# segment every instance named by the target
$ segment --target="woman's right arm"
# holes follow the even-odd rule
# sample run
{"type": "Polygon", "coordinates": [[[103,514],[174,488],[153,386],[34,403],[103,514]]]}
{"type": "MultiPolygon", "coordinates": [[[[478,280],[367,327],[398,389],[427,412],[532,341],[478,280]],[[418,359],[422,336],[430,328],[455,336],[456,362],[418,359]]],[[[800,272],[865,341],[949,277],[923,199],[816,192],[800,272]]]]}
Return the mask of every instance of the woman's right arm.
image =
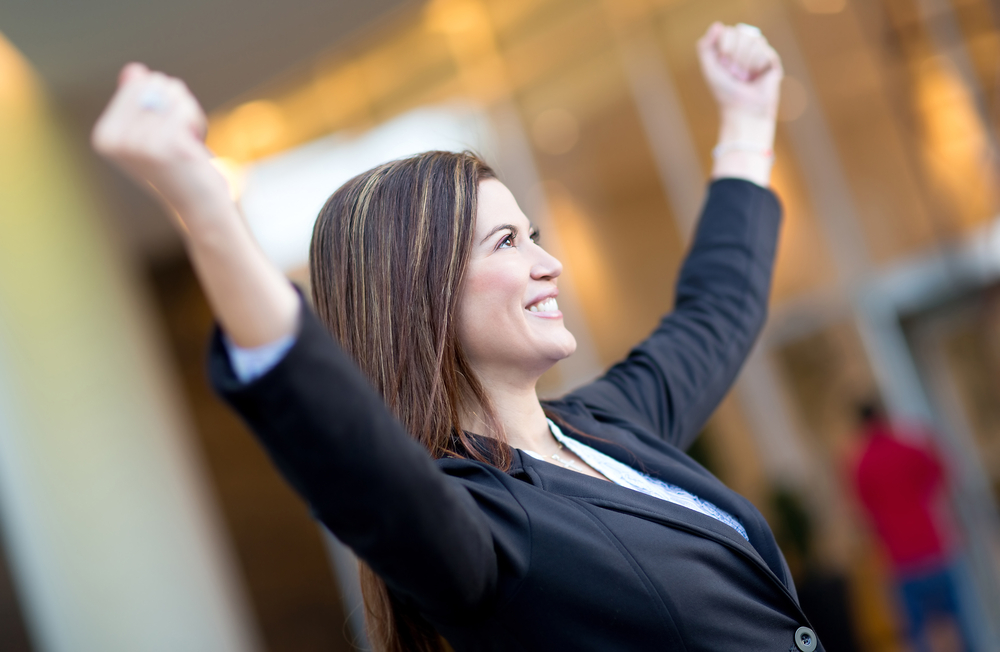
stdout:
{"type": "MultiPolygon", "coordinates": [[[[174,217],[196,271],[222,329],[237,347],[254,348],[295,334],[294,345],[272,370],[248,384],[237,379],[217,332],[210,365],[213,383],[251,426],[281,470],[327,527],[375,569],[399,595],[418,604],[428,615],[457,613],[480,606],[498,587],[498,556],[486,511],[507,510],[511,503],[489,477],[475,483],[447,478],[424,449],[412,440],[345,354],[306,307],[283,275],[266,259],[249,232],[203,142],[206,117],[182,83],[133,63],[122,71],[117,92],[93,131],[93,147],[157,197],[174,217]]],[[[515,528],[523,524],[523,515],[516,509],[499,520],[515,528]]]]}
{"type": "Polygon", "coordinates": [[[264,345],[295,332],[300,300],[283,274],[269,262],[253,238],[230,194],[226,181],[212,163],[210,154],[203,142],[207,122],[200,106],[182,82],[133,63],[121,71],[118,89],[93,130],[92,141],[95,150],[115,164],[164,205],[173,218],[211,307],[228,336],[238,346],[248,348],[264,345]]]}

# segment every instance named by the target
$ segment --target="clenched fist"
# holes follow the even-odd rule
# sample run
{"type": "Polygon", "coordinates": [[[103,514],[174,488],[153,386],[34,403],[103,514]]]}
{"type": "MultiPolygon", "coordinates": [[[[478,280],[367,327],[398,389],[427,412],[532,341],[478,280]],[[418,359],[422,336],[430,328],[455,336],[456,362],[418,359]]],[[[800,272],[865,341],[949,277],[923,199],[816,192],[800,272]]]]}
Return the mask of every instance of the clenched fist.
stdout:
{"type": "Polygon", "coordinates": [[[723,113],[734,111],[764,118],[774,119],[777,114],[783,71],[780,58],[757,28],[746,25],[726,26],[715,22],[698,42],[698,54],[704,76],[723,113]]]}
{"type": "Polygon", "coordinates": [[[116,165],[165,204],[184,220],[200,214],[210,213],[212,208],[231,200],[226,181],[211,163],[211,155],[204,144],[206,118],[200,106],[182,81],[151,70],[140,64],[130,63],[120,73],[117,91],[98,121],[92,133],[92,144],[96,151],[116,165]]]}

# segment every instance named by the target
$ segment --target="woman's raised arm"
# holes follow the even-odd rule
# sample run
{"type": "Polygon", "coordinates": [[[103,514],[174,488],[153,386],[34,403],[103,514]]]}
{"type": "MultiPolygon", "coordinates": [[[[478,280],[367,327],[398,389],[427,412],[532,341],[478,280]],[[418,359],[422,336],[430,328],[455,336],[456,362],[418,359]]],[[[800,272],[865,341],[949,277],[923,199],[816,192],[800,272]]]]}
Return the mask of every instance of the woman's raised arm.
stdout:
{"type": "Polygon", "coordinates": [[[226,181],[211,161],[212,156],[204,144],[206,118],[197,101],[181,81],[132,62],[122,69],[117,90],[92,132],[93,149],[112,162],[164,205],[180,232],[193,265],[215,315],[232,342],[247,349],[269,343],[295,331],[300,302],[290,283],[267,259],[254,240],[230,194],[226,181]]]}
{"type": "MultiPolygon", "coordinates": [[[[249,232],[203,142],[206,117],[182,82],[132,63],[122,71],[119,88],[93,132],[93,146],[159,199],[175,218],[204,289],[228,338],[242,348],[254,347],[297,333],[292,349],[267,374],[250,383],[236,377],[221,337],[214,337],[209,369],[214,386],[248,422],[285,476],[307,501],[317,517],[387,581],[397,595],[414,602],[429,616],[460,613],[478,608],[493,596],[499,585],[498,557],[491,527],[476,501],[490,501],[489,492],[475,494],[441,472],[426,450],[411,438],[346,354],[336,345],[323,325],[303,306],[290,283],[264,256],[249,232]]],[[[521,525],[516,513],[502,521],[521,525]]],[[[519,556],[506,552],[504,560],[519,556]]]]}
{"type": "Polygon", "coordinates": [[[757,29],[746,25],[726,27],[716,22],[697,44],[704,76],[719,105],[721,125],[708,199],[677,283],[675,310],[664,318],[654,333],[599,379],[566,396],[566,400],[580,400],[596,415],[606,420],[622,419],[643,425],[677,447],[687,448],[730,388],[765,321],[781,210],[775,196],[768,189],[780,83],[783,75],[780,59],[757,29]]]}

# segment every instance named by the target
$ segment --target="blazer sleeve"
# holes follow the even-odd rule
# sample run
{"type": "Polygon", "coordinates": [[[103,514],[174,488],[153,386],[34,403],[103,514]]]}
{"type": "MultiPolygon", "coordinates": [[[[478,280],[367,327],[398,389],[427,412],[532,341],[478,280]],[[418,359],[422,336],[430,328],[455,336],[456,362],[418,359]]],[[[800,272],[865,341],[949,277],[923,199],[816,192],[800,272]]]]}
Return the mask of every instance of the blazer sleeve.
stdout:
{"type": "Polygon", "coordinates": [[[269,372],[249,383],[242,383],[234,374],[218,329],[213,336],[209,356],[209,373],[213,386],[250,426],[284,476],[305,499],[316,517],[378,573],[396,594],[432,616],[467,613],[492,595],[497,583],[497,557],[488,520],[469,491],[443,473],[423,447],[411,439],[375,391],[310,310],[303,305],[295,344],[269,372]]]}
{"type": "Polygon", "coordinates": [[[663,318],[654,332],[602,377],[564,397],[566,401],[580,400],[598,419],[630,421],[650,430],[682,450],[691,444],[716,406],[728,391],[762,327],[766,317],[781,209],[776,196],[769,190],[742,179],[721,179],[711,183],[693,243],[678,276],[674,310],[663,318]]]}

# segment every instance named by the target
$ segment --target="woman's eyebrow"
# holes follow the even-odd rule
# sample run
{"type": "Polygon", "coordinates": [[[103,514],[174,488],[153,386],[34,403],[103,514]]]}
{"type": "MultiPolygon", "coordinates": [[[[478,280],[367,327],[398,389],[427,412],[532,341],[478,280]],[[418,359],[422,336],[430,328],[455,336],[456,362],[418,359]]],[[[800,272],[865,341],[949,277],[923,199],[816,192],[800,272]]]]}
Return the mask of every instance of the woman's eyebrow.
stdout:
{"type": "Polygon", "coordinates": [[[518,231],[517,227],[511,224],[501,224],[496,226],[481,240],[480,244],[484,243],[487,240],[496,233],[503,230],[509,230],[516,236],[518,231]]]}

